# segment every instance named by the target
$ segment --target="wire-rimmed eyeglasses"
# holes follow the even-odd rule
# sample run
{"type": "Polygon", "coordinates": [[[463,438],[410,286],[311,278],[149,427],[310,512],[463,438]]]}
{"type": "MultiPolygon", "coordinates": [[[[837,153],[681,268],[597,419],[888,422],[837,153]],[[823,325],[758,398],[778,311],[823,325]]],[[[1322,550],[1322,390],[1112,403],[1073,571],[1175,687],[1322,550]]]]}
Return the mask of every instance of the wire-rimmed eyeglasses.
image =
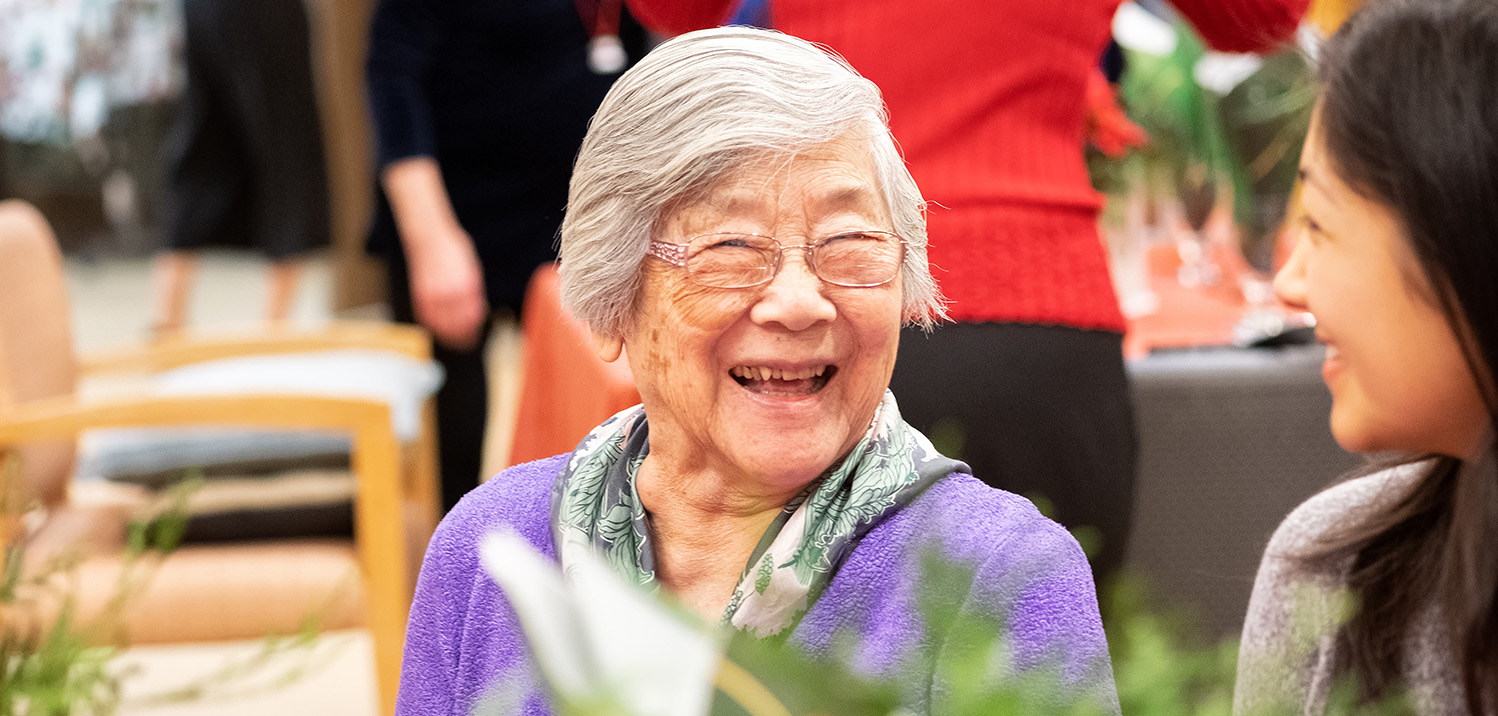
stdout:
{"type": "Polygon", "coordinates": [[[841,232],[803,244],[782,245],[772,237],[754,234],[722,233],[700,235],[683,244],[652,240],[647,251],[648,255],[686,269],[690,278],[701,285],[716,288],[748,288],[770,283],[779,272],[784,251],[798,248],[804,250],[808,269],[822,281],[836,286],[857,288],[876,287],[893,281],[902,266],[907,243],[895,233],[872,230],[841,232]]]}

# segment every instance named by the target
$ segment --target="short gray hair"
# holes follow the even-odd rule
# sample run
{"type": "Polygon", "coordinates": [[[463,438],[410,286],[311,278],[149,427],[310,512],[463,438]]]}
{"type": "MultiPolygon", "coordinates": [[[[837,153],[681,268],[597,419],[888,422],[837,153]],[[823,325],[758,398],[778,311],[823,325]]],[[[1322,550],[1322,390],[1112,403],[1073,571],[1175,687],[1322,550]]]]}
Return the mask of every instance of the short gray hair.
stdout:
{"type": "Polygon", "coordinates": [[[599,335],[622,336],[630,324],[642,280],[640,269],[654,230],[668,208],[730,174],[747,159],[767,154],[788,156],[850,136],[863,140],[874,162],[877,182],[891,213],[895,231],[909,243],[902,272],[903,308],[906,321],[928,328],[945,316],[944,302],[927,265],[925,203],[890,134],[880,90],[829,50],[783,33],[746,27],[724,27],[687,33],[662,43],[616,81],[592,120],[574,168],[560,243],[562,304],[599,335]]]}

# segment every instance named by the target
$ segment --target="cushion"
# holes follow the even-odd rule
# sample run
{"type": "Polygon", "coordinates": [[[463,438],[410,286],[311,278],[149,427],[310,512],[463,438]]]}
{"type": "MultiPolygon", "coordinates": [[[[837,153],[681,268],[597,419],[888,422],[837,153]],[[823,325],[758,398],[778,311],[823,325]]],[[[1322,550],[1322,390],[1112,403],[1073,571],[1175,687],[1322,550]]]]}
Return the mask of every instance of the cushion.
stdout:
{"type": "MultiPolygon", "coordinates": [[[[165,396],[297,393],[309,395],[381,399],[391,406],[392,430],[403,443],[413,440],[419,433],[423,404],[443,382],[441,368],[435,363],[386,352],[366,350],[341,350],[309,353],[230,358],[194,364],[159,374],[153,382],[151,394],[165,396]]],[[[346,467],[350,443],[346,433],[327,431],[246,429],[229,426],[195,426],[186,428],[137,428],[88,431],[81,439],[77,470],[79,477],[121,480],[156,486],[178,479],[186,468],[200,468],[207,474],[263,472],[304,467],[346,467]]]]}
{"type": "Polygon", "coordinates": [[[286,469],[320,467],[348,467],[351,442],[346,434],[323,431],[287,431],[194,427],[97,430],[84,435],[77,465],[77,476],[88,479],[101,478],[156,488],[161,488],[183,479],[185,471],[201,472],[204,477],[278,472],[286,469]]]}
{"type": "MultiPolygon", "coordinates": [[[[224,475],[204,481],[189,494],[185,507],[186,522],[183,542],[214,542],[311,537],[348,537],[353,535],[353,501],[357,485],[356,477],[346,469],[302,469],[269,474],[224,475]]],[[[49,520],[50,531],[59,534],[53,541],[62,547],[82,546],[90,553],[122,547],[128,521],[149,519],[161,513],[170,499],[165,490],[149,490],[112,481],[86,479],[73,482],[69,506],[49,520]],[[88,517],[92,525],[85,531],[66,525],[73,513],[88,517]]],[[[188,473],[176,473],[174,481],[192,476],[188,473]]]]}
{"type": "Polygon", "coordinates": [[[183,539],[188,542],[240,541],[258,539],[283,539],[296,537],[349,536],[353,533],[353,499],[356,488],[356,478],[346,470],[300,470],[265,476],[223,477],[207,480],[188,498],[188,519],[183,539]]]}

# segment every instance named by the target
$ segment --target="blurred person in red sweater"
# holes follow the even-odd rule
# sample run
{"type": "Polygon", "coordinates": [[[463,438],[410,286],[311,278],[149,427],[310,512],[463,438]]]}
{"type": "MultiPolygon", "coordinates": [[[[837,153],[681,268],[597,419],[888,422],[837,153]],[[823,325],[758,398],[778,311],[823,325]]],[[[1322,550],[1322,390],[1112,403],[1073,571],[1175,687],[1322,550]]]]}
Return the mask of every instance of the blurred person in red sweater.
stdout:
{"type": "MultiPolygon", "coordinates": [[[[891,386],[908,421],[996,487],[1046,499],[1063,525],[1095,531],[1093,569],[1100,579],[1120,566],[1129,530],[1136,452],[1134,417],[1122,352],[1124,326],[1096,222],[1102,201],[1090,184],[1082,155],[1088,129],[1087,85],[1094,81],[1119,0],[1073,0],[1068,2],[931,0],[770,0],[756,3],[755,22],[828,46],[883,90],[891,125],[929,208],[930,261],[956,321],[929,334],[906,328],[891,386]]],[[[1310,0],[1175,0],[1174,5],[1216,50],[1267,51],[1291,39],[1310,0]]],[[[737,0],[628,0],[638,19],[655,30],[672,34],[724,23],[737,8],[737,0]]]]}

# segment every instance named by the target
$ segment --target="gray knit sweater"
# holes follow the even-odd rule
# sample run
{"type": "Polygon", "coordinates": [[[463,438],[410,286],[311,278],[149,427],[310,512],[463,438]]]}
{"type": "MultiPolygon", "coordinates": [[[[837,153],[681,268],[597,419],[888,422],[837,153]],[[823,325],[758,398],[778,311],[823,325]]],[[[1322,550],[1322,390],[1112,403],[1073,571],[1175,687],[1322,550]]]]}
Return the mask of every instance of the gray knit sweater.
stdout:
{"type": "MultiPolygon", "coordinates": [[[[1305,553],[1344,516],[1356,514],[1404,495],[1430,464],[1420,463],[1385,470],[1333,486],[1303,503],[1286,518],[1270,540],[1255,582],[1242,635],[1234,708],[1235,716],[1255,716],[1268,713],[1300,713],[1308,716],[1324,714],[1333,683],[1336,660],[1334,631],[1353,603],[1345,588],[1350,560],[1326,569],[1309,569],[1294,557],[1305,553]]],[[[1419,716],[1467,716],[1459,672],[1449,655],[1447,631],[1437,609],[1432,606],[1417,614],[1405,639],[1406,649],[1403,680],[1419,716]]]]}

